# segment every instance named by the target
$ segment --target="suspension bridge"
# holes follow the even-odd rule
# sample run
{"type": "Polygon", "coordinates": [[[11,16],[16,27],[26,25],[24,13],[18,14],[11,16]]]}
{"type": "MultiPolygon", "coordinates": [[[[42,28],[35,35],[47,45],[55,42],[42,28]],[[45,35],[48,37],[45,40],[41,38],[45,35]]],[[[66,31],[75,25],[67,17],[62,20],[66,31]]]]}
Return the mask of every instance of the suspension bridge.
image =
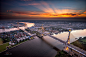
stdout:
{"type": "MultiPolygon", "coordinates": [[[[70,35],[73,35],[71,34],[71,29],[69,29],[69,35],[68,35],[68,38],[66,42],[56,37],[54,37],[55,36],[49,35],[49,34],[46,34],[48,36],[56,40],[60,41],[62,43],[65,44],[65,49],[64,50],[67,51],[68,53],[69,51],[72,52],[72,50],[75,50],[73,52],[76,53],[78,55],[78,57],[86,57],[86,51],[84,51],[83,49],[81,49],[71,44],[70,44],[70,35]],[[71,49],[71,50],[70,50],[71,49]],[[75,52],[74,52],[75,51],[75,52]]],[[[43,25],[41,27],[42,28],[42,37],[44,32],[44,28],[43,25]]],[[[73,53],[72,55],[74,55],[73,53]]]]}

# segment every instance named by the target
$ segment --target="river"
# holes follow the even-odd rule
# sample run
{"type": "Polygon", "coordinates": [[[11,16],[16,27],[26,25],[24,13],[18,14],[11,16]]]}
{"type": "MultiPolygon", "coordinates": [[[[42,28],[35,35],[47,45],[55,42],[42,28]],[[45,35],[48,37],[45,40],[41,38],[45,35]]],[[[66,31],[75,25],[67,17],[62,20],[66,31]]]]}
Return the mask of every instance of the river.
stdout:
{"type": "MultiPolygon", "coordinates": [[[[13,48],[8,51],[12,53],[12,56],[18,56],[16,57],[20,56],[18,57],[26,56],[24,57],[28,56],[33,57],[33,56],[38,57],[54,57],[57,53],[58,52],[54,49],[52,48],[55,47],[61,50],[64,49],[64,44],[63,44],[57,40],[54,39],[48,36],[44,36],[43,39],[37,38],[37,37],[34,39],[30,41],[27,41],[14,48],[13,48]]],[[[75,38],[83,37],[86,36],[86,29],[82,30],[75,30],[71,31],[70,38],[70,42],[74,42],[75,40],[75,38]]],[[[57,37],[58,38],[64,40],[62,41],[67,41],[68,36],[68,32],[64,32],[62,33],[51,35],[57,37]]],[[[2,54],[4,54],[3,52],[2,54]]],[[[6,30],[5,29],[5,31],[6,31],[6,30]]]]}
{"type": "MultiPolygon", "coordinates": [[[[79,39],[79,37],[85,37],[86,35],[86,29],[82,30],[75,30],[71,31],[70,36],[70,43],[71,43],[79,39]],[[75,39],[76,38],[78,39],[75,39]]],[[[59,41],[52,38],[48,36],[44,36],[44,38],[43,39],[47,41],[51,44],[55,46],[56,47],[61,50],[64,49],[64,45],[60,42],[59,41]]],[[[66,42],[67,41],[69,32],[62,32],[62,33],[51,35],[58,38],[66,42]]]]}

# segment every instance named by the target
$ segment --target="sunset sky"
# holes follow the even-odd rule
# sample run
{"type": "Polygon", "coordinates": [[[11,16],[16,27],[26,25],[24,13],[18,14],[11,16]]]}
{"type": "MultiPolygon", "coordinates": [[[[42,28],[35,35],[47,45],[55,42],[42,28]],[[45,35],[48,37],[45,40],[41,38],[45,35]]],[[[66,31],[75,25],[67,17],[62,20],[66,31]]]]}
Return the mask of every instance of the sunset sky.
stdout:
{"type": "Polygon", "coordinates": [[[3,19],[26,19],[37,18],[35,19],[39,18],[37,19],[42,18],[85,18],[86,16],[86,0],[1,0],[0,3],[1,4],[0,7],[0,18],[3,19]]]}

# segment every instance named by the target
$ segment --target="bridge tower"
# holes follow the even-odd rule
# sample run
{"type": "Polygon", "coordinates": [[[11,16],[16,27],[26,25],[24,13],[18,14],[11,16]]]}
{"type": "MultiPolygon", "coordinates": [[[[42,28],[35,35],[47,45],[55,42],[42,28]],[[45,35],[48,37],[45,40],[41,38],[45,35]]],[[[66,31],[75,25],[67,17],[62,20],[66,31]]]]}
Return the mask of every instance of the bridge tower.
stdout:
{"type": "Polygon", "coordinates": [[[42,27],[42,35],[43,37],[44,30],[43,23],[41,29],[42,27]]]}
{"type": "Polygon", "coordinates": [[[69,33],[68,38],[66,44],[70,44],[70,35],[71,29],[69,29],[69,33]]]}
{"type": "Polygon", "coordinates": [[[19,21],[18,23],[17,21],[18,27],[17,27],[19,31],[19,21]]]}
{"type": "Polygon", "coordinates": [[[70,44],[70,35],[71,29],[69,29],[69,33],[68,38],[65,44],[65,50],[68,51],[69,49],[67,45],[68,44],[70,44]]]}
{"type": "Polygon", "coordinates": [[[66,52],[69,53],[71,56],[76,57],[78,56],[78,57],[85,57],[81,54],[77,52],[76,51],[68,47],[67,44],[70,44],[70,33],[71,33],[71,29],[69,29],[69,35],[68,35],[68,38],[65,44],[65,49],[64,49],[66,52]],[[75,55],[75,54],[77,54],[75,55]],[[76,56],[76,55],[78,55],[76,56]]]}
{"type": "Polygon", "coordinates": [[[25,25],[25,30],[27,28],[27,24],[25,22],[24,27],[25,25]]]}

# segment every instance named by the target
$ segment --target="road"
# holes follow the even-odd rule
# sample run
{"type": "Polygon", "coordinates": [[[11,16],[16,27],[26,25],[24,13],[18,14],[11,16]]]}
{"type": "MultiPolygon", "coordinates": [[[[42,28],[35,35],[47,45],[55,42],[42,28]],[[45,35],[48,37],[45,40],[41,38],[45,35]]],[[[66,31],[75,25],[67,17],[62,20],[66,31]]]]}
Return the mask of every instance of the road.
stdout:
{"type": "MultiPolygon", "coordinates": [[[[84,50],[77,47],[73,45],[69,44],[66,45],[70,48],[83,55],[86,56],[86,51],[84,51],[84,50]]],[[[54,39],[59,41],[64,44],[66,43],[66,42],[60,39],[53,36],[46,34],[49,36],[54,39]]]]}

